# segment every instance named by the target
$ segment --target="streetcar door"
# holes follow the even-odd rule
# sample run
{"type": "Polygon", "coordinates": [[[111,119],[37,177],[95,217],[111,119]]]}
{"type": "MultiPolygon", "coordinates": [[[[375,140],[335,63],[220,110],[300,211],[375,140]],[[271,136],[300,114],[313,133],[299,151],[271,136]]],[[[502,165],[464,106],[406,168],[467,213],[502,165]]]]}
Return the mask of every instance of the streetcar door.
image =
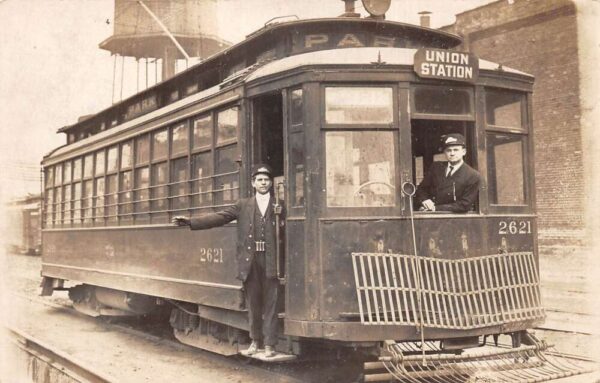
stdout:
{"type": "MultiPolygon", "coordinates": [[[[273,189],[281,201],[285,199],[284,174],[284,125],[283,97],[281,93],[272,93],[253,98],[252,106],[251,158],[253,163],[265,163],[270,165],[273,171],[273,189]]],[[[279,231],[278,235],[283,240],[284,244],[280,249],[278,277],[283,277],[285,273],[285,229],[279,231]]],[[[285,296],[284,285],[280,284],[279,300],[278,305],[280,312],[285,312],[285,296]]],[[[280,229],[285,227],[285,225],[279,225],[280,229]]]]}
{"type": "Polygon", "coordinates": [[[274,188],[283,181],[284,171],[284,155],[283,114],[282,95],[279,93],[273,93],[253,98],[252,142],[251,157],[253,163],[263,162],[268,164],[272,167],[274,174],[274,188]]]}

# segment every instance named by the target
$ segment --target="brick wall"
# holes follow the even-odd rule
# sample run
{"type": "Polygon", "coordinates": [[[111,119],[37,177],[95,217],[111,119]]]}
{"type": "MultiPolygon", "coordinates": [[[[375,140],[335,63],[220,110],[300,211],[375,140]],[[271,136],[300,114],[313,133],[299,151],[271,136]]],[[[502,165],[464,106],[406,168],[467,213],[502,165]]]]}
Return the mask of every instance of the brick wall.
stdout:
{"type": "Polygon", "coordinates": [[[584,236],[583,210],[584,206],[584,175],[583,170],[579,94],[579,67],[577,41],[577,24],[575,4],[566,0],[516,0],[511,4],[506,0],[501,0],[457,15],[456,23],[442,29],[462,35],[465,39],[464,50],[470,50],[482,58],[533,74],[536,78],[534,89],[533,108],[535,139],[536,190],[540,233],[540,246],[567,245],[582,245],[584,236]]]}

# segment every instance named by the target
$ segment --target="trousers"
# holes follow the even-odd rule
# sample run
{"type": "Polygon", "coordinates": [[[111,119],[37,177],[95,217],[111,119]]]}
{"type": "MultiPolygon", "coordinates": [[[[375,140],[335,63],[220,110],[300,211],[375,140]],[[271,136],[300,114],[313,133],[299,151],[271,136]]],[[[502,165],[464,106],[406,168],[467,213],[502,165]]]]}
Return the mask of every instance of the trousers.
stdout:
{"type": "Polygon", "coordinates": [[[278,297],[279,282],[277,278],[266,278],[266,261],[264,252],[257,252],[251,265],[249,274],[244,284],[245,294],[249,316],[250,334],[251,339],[259,343],[264,342],[264,345],[273,346],[277,343],[278,325],[278,311],[277,307],[278,297]]]}

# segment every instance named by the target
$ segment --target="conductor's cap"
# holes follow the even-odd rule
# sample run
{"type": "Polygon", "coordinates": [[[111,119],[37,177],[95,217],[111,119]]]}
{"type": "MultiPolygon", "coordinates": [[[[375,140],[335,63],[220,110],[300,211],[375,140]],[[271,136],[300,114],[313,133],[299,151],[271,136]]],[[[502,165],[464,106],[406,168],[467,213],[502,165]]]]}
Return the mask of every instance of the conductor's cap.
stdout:
{"type": "Polygon", "coordinates": [[[466,146],[465,139],[463,135],[458,133],[454,133],[450,134],[444,135],[441,137],[441,141],[442,147],[444,149],[449,146],[454,146],[459,145],[464,147],[466,146]]]}
{"type": "Polygon", "coordinates": [[[272,170],[270,166],[265,164],[257,164],[253,166],[251,176],[254,177],[259,174],[263,174],[268,175],[271,179],[272,177],[272,170]]]}

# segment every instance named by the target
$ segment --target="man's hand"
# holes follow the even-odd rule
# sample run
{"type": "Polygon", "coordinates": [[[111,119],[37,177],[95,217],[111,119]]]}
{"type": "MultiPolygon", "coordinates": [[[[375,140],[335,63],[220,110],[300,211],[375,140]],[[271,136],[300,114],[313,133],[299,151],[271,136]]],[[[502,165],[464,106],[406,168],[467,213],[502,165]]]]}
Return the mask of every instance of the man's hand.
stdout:
{"type": "Polygon", "coordinates": [[[190,225],[190,221],[188,218],[181,216],[177,216],[172,218],[172,223],[177,226],[188,226],[190,225]]]}
{"type": "Polygon", "coordinates": [[[426,211],[435,211],[435,203],[430,199],[428,199],[424,201],[423,200],[422,204],[426,211]]]}

